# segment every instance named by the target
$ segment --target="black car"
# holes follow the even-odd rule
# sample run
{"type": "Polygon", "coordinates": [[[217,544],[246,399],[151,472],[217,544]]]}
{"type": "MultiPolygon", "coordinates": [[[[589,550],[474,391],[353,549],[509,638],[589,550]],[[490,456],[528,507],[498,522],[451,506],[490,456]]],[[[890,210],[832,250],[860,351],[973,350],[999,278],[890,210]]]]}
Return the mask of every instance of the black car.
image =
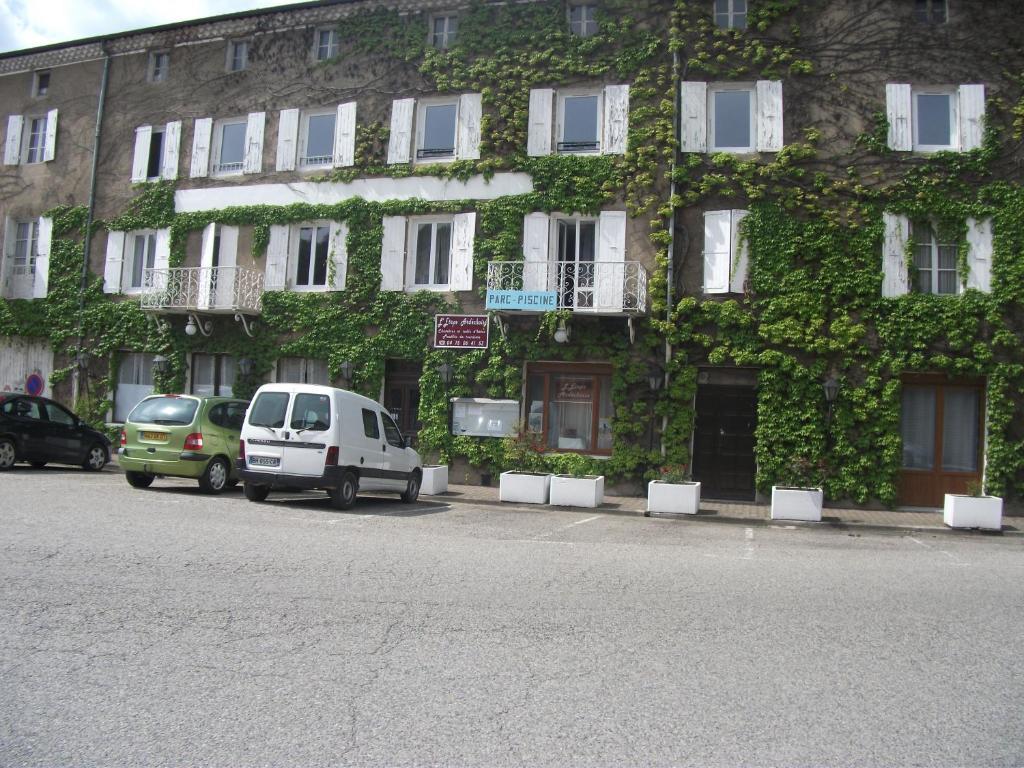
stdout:
{"type": "Polygon", "coordinates": [[[107,436],[89,426],[60,404],[46,398],[0,392],[0,471],[7,470],[20,460],[38,468],[49,462],[78,465],[89,471],[100,471],[110,459],[111,446],[107,436]]]}

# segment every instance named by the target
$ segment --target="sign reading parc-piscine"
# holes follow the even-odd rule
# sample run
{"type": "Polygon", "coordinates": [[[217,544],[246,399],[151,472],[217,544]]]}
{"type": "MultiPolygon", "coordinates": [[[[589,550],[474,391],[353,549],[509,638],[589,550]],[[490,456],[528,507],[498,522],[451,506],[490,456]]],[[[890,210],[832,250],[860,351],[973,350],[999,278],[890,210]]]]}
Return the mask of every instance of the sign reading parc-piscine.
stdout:
{"type": "Polygon", "coordinates": [[[536,311],[541,312],[554,311],[558,309],[558,292],[552,291],[489,290],[486,297],[486,309],[491,310],[516,311],[536,311]]]}

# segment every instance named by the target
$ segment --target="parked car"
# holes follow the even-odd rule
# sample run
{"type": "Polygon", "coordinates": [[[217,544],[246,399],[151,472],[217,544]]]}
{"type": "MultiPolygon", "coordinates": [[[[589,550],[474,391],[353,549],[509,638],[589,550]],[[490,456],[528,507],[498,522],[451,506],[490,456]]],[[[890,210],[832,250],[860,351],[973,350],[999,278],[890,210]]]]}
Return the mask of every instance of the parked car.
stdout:
{"type": "Polygon", "coordinates": [[[60,404],[50,399],[19,394],[0,393],[0,470],[9,470],[17,461],[29,462],[33,467],[40,468],[50,462],[78,465],[89,471],[99,471],[109,462],[112,444],[104,434],[84,423],[80,418],[60,404]]]}
{"type": "Polygon", "coordinates": [[[172,477],[195,478],[203,492],[215,494],[238,482],[234,464],[238,454],[239,436],[249,401],[220,397],[166,394],[147,397],[132,410],[125,422],[120,439],[119,463],[124,470],[127,482],[135,488],[148,488],[156,477],[172,477]]]}
{"type": "Polygon", "coordinates": [[[239,476],[243,479],[245,496],[252,501],[263,501],[274,488],[326,489],[336,509],[346,509],[352,506],[359,491],[398,491],[403,502],[410,503],[418,498],[422,476],[422,461],[386,410],[378,402],[351,392],[324,386],[293,384],[268,384],[260,387],[247,414],[237,462],[239,476]]]}

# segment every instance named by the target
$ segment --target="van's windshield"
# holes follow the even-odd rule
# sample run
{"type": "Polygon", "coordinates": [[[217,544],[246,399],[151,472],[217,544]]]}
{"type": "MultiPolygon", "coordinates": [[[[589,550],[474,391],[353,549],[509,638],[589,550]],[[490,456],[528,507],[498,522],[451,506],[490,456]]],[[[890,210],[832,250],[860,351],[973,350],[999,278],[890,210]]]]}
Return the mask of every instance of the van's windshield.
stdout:
{"type": "Polygon", "coordinates": [[[258,395],[251,408],[249,416],[249,425],[254,426],[259,426],[278,429],[284,427],[287,408],[290,395],[286,392],[265,392],[258,395]]]}

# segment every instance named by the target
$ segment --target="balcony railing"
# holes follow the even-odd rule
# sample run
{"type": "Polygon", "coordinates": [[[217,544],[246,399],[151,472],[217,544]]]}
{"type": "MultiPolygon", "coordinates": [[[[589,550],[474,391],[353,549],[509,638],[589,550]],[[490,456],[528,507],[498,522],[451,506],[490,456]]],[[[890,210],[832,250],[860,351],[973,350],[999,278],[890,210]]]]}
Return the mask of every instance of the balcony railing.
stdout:
{"type": "Polygon", "coordinates": [[[557,294],[557,308],[606,315],[644,314],[647,310],[647,291],[648,273],[641,263],[633,261],[619,262],[550,261],[546,262],[488,262],[487,290],[495,291],[553,292],[557,294]]]}
{"type": "Polygon", "coordinates": [[[141,309],[174,313],[179,312],[243,313],[260,314],[264,280],[264,272],[240,267],[184,267],[186,268],[144,269],[141,309]]]}

